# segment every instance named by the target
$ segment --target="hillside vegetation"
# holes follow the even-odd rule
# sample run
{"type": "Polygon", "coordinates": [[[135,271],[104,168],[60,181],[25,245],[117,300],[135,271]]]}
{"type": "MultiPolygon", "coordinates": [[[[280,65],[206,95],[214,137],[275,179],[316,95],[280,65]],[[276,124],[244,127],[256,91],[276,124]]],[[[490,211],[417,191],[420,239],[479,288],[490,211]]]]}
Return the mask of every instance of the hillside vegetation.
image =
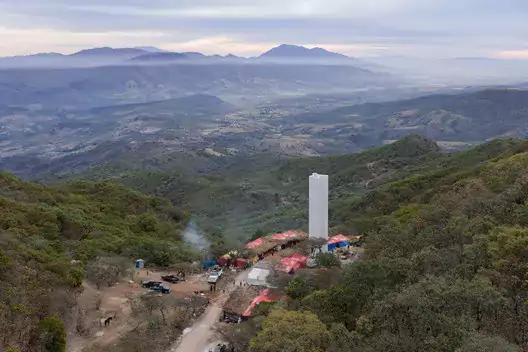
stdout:
{"type": "Polygon", "coordinates": [[[135,169],[113,163],[92,170],[82,176],[97,179],[112,179],[134,189],[170,199],[177,206],[187,208],[200,226],[209,232],[221,231],[228,240],[245,241],[257,231],[266,233],[294,228],[305,228],[307,223],[308,177],[312,172],[326,173],[330,174],[332,187],[331,202],[337,202],[344,197],[355,197],[406,172],[412,167],[441,155],[438,146],[433,142],[416,135],[412,135],[395,143],[356,154],[330,157],[282,158],[269,154],[259,154],[249,157],[213,158],[210,163],[215,168],[203,173],[191,173],[186,166],[178,167],[173,159],[135,169]]]}
{"type": "MultiPolygon", "coordinates": [[[[528,343],[528,290],[527,283],[528,251],[528,142],[516,140],[497,140],[468,151],[427,160],[413,167],[412,171],[380,186],[342,206],[335,221],[351,225],[360,223],[367,240],[364,260],[345,266],[337,285],[321,290],[304,286],[301,297],[294,294],[286,307],[291,310],[310,311],[327,326],[330,336],[307,347],[314,351],[373,351],[417,352],[426,351],[493,352],[526,350],[528,343]]],[[[268,346],[277,346],[287,337],[272,327],[284,318],[277,312],[268,316],[262,324],[263,329],[250,344],[251,351],[271,351],[268,346]]],[[[309,338],[301,334],[300,339],[309,338]]]]}
{"type": "Polygon", "coordinates": [[[144,195],[115,184],[104,182],[77,182],[55,187],[48,187],[33,183],[23,182],[10,174],[0,174],[0,278],[2,285],[0,292],[0,349],[12,346],[24,351],[33,351],[50,342],[49,335],[61,335],[61,324],[69,322],[72,307],[85,274],[85,265],[102,256],[113,257],[120,256],[131,259],[141,257],[149,263],[156,265],[165,265],[194,258],[194,254],[181,243],[180,234],[187,220],[186,215],[171,206],[167,201],[144,195]]]}

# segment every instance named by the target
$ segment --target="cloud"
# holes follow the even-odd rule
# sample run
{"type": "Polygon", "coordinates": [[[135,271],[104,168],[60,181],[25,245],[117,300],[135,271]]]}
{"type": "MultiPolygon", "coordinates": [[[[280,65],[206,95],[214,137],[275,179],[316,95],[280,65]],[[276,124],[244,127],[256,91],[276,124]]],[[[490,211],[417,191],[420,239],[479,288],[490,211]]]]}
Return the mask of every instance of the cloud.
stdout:
{"type": "Polygon", "coordinates": [[[498,52],[496,55],[498,58],[507,59],[528,59],[528,49],[518,49],[514,50],[506,50],[498,52]]]}
{"type": "Polygon", "coordinates": [[[259,54],[267,50],[277,44],[272,42],[246,42],[237,40],[234,38],[223,36],[213,36],[211,37],[205,37],[193,40],[178,42],[174,42],[161,45],[162,48],[170,51],[187,52],[201,52],[207,54],[219,54],[224,55],[232,53],[236,53],[237,55],[252,56],[259,54]]]}
{"type": "Polygon", "coordinates": [[[60,51],[91,46],[104,46],[155,45],[176,50],[191,48],[196,51],[253,55],[265,47],[281,43],[317,45],[353,55],[469,56],[497,54],[513,47],[526,47],[528,0],[466,0],[462,1],[444,0],[232,0],[112,0],[93,0],[89,1],[71,0],[2,0],[0,4],[0,27],[20,33],[21,43],[11,40],[0,31],[0,54],[12,54],[44,51],[60,51]]]}
{"type": "Polygon", "coordinates": [[[139,41],[149,42],[154,40],[158,41],[165,36],[165,33],[152,31],[120,32],[72,32],[48,29],[44,28],[34,29],[13,29],[0,27],[0,38],[16,38],[16,40],[4,41],[0,41],[0,55],[8,56],[11,55],[25,55],[40,52],[46,52],[55,51],[65,53],[71,53],[89,47],[101,46],[101,42],[111,46],[127,46],[127,42],[132,46],[139,41]]]}

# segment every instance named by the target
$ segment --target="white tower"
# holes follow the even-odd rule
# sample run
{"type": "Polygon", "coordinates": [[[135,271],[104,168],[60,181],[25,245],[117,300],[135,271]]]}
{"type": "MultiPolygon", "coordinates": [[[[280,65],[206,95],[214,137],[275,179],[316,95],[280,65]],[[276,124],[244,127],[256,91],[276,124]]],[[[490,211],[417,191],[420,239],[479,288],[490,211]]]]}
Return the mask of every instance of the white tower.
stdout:
{"type": "Polygon", "coordinates": [[[309,236],[315,238],[319,238],[328,239],[328,175],[320,175],[314,172],[309,178],[309,236]]]}

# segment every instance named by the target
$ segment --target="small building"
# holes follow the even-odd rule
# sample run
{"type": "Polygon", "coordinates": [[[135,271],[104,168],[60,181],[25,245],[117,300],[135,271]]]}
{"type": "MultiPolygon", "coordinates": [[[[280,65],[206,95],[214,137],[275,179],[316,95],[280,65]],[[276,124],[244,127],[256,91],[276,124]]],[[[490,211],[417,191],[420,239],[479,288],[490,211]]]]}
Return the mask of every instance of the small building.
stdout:
{"type": "Polygon", "coordinates": [[[243,315],[245,311],[249,306],[253,300],[257,297],[260,289],[256,287],[252,286],[241,286],[243,287],[238,287],[230,294],[229,298],[226,302],[223,307],[222,316],[222,321],[230,323],[239,323],[244,319],[243,315]]]}
{"type": "Polygon", "coordinates": [[[248,272],[247,282],[249,285],[256,286],[268,286],[268,284],[267,279],[270,274],[270,269],[259,267],[253,267],[249,273],[248,272]]]}

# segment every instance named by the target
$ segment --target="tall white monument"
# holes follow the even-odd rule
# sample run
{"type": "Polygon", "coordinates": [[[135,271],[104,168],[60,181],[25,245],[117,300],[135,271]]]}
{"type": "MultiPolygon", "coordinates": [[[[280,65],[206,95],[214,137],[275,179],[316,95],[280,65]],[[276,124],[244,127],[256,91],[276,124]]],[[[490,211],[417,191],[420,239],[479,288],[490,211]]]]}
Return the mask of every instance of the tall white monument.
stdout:
{"type": "Polygon", "coordinates": [[[328,175],[321,175],[314,172],[309,178],[309,236],[315,238],[319,238],[328,239],[328,175]]]}

